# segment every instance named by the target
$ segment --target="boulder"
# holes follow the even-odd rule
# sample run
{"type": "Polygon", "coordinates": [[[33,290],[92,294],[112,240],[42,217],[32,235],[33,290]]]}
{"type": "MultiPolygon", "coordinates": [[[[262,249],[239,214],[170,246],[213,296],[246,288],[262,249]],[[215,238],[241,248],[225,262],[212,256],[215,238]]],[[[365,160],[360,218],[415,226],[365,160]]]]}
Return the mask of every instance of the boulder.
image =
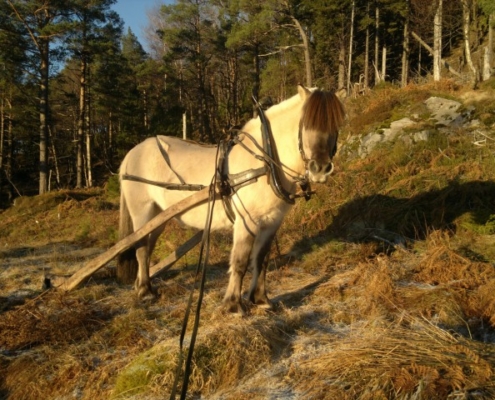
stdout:
{"type": "Polygon", "coordinates": [[[464,118],[460,112],[458,111],[462,104],[456,101],[438,97],[431,97],[424,102],[426,106],[431,113],[431,119],[436,120],[436,125],[445,126],[461,126],[464,122],[464,118]]]}

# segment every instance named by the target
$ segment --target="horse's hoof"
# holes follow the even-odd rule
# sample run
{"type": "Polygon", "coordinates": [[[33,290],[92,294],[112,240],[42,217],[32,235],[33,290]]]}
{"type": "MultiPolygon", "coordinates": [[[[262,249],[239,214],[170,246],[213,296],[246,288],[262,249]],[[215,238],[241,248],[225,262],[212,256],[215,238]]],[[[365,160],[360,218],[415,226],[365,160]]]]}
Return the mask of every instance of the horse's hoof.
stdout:
{"type": "Polygon", "coordinates": [[[138,296],[139,300],[144,302],[156,300],[157,296],[153,289],[151,287],[145,286],[141,286],[143,287],[138,288],[138,296]]]}
{"type": "Polygon", "coordinates": [[[245,306],[240,302],[232,301],[224,301],[221,308],[224,313],[227,313],[240,316],[243,317],[247,316],[247,310],[245,306]]]}
{"type": "Polygon", "coordinates": [[[269,311],[273,311],[275,308],[275,304],[271,301],[267,299],[267,301],[259,302],[259,301],[256,303],[254,304],[259,308],[264,309],[269,311]]]}
{"type": "Polygon", "coordinates": [[[260,296],[259,298],[255,298],[252,296],[250,296],[250,302],[254,305],[260,308],[268,310],[274,310],[275,308],[275,304],[266,296],[260,296]]]}

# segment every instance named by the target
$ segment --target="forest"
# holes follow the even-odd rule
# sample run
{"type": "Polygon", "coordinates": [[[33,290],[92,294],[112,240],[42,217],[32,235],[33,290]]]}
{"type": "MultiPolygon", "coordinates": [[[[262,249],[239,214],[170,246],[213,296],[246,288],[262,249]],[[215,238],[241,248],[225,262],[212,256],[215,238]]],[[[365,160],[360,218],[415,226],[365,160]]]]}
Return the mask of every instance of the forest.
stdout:
{"type": "Polygon", "coordinates": [[[276,103],[293,94],[298,83],[333,90],[355,97],[380,85],[404,86],[450,77],[472,84],[474,88],[493,73],[493,27],[495,20],[495,1],[488,0],[270,0],[259,2],[244,0],[177,0],[159,6],[149,17],[146,49],[131,30],[124,31],[122,18],[111,8],[116,0],[3,0],[0,4],[0,208],[8,207],[17,196],[40,194],[62,188],[86,188],[103,185],[118,171],[119,163],[130,148],[147,137],[159,134],[177,136],[208,143],[217,143],[232,127],[240,125],[253,116],[253,97],[276,103]]]}

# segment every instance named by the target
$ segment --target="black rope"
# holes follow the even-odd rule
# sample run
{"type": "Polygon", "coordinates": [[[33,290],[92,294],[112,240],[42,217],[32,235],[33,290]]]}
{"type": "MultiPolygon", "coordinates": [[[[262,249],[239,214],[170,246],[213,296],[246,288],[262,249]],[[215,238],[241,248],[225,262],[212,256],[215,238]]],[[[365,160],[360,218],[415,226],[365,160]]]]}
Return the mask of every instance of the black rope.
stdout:
{"type": "MultiPolygon", "coordinates": [[[[217,182],[217,164],[214,175],[210,187],[207,215],[196,271],[195,282],[190,294],[184,317],[179,343],[179,357],[173,385],[170,400],[175,400],[177,392],[178,383],[182,370],[182,365],[184,361],[184,341],[191,311],[193,300],[193,296],[197,282],[198,276],[201,275],[193,327],[184,369],[183,383],[182,385],[180,399],[185,400],[186,398],[191,368],[192,359],[199,326],[202,303],[206,278],[206,273],[209,256],[210,233],[215,202],[217,182]]],[[[218,162],[218,153],[215,161],[218,162]]]]}

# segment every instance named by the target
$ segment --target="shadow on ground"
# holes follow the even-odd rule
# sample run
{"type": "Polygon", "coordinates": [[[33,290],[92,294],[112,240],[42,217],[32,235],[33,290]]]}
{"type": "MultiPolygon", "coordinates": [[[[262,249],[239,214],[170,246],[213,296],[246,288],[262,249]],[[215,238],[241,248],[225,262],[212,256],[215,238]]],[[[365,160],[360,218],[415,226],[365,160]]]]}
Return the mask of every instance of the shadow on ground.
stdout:
{"type": "Polygon", "coordinates": [[[447,230],[456,233],[456,219],[468,213],[470,217],[464,220],[488,234],[495,233],[495,183],[490,181],[473,181],[465,183],[451,181],[447,186],[441,189],[424,192],[409,198],[399,198],[389,195],[379,194],[355,198],[344,204],[339,208],[331,223],[325,228],[311,237],[307,237],[296,243],[294,247],[300,249],[310,249],[309,243],[324,244],[335,239],[350,242],[376,242],[383,252],[385,246],[391,252],[395,245],[406,245],[409,241],[425,239],[430,232],[437,230],[447,230]]]}

